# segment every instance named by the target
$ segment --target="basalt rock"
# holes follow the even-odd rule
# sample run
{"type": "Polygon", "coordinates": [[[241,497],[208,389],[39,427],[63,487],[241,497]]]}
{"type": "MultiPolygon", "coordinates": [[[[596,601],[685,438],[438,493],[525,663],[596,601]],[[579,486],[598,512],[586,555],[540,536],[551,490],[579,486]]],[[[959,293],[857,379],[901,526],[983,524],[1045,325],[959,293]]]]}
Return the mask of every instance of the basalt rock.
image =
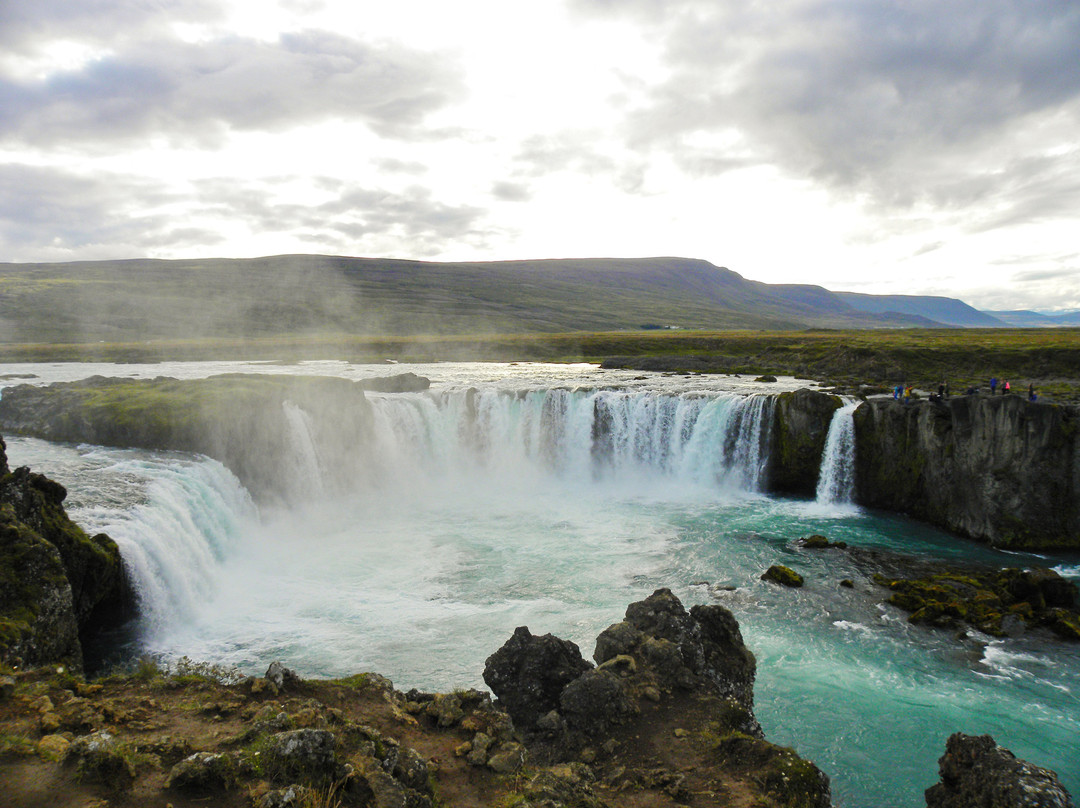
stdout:
{"type": "Polygon", "coordinates": [[[644,600],[628,606],[625,620],[609,627],[597,637],[594,669],[581,659],[575,645],[548,635],[537,638],[521,627],[488,662],[484,677],[525,736],[538,760],[566,759],[578,750],[602,748],[638,724],[642,712],[667,699],[669,710],[691,709],[698,723],[712,717],[728,729],[760,737],[761,729],[753,715],[753,686],[756,664],[753,654],[746,648],[733,615],[720,605],[694,606],[689,612],[668,589],[660,589],[644,600]]]}
{"type": "Polygon", "coordinates": [[[91,537],[69,519],[62,505],[67,493],[63,486],[24,467],[9,471],[4,443],[0,438],[0,661],[28,666],[65,660],[77,669],[82,666],[82,643],[101,631],[118,626],[135,613],[133,600],[117,545],[105,533],[91,537]]]}
{"type": "Polygon", "coordinates": [[[967,625],[994,636],[1015,636],[1030,628],[1045,627],[1063,639],[1080,640],[1080,588],[1054,571],[1045,568],[986,570],[971,568],[952,568],[942,565],[929,576],[914,578],[891,578],[875,573],[874,580],[891,591],[888,602],[909,613],[908,622],[952,629],[967,625]]]}
{"type": "Polygon", "coordinates": [[[582,656],[576,644],[551,635],[533,636],[525,626],[516,629],[512,637],[497,651],[486,659],[483,678],[518,728],[525,730],[533,728],[539,719],[559,705],[559,698],[565,686],[592,667],[582,656]]]}
{"type": "Polygon", "coordinates": [[[856,497],[859,504],[905,513],[960,534],[1006,548],[1066,548],[1080,545],[1080,408],[1028,401],[1018,396],[969,395],[933,402],[904,403],[888,399],[867,400],[854,413],[856,440],[856,497]]]}
{"type": "Polygon", "coordinates": [[[813,496],[815,492],[828,433],[833,415],[843,404],[840,397],[806,389],[782,393],[776,397],[769,471],[769,489],[777,493],[813,496]]]}
{"type": "Polygon", "coordinates": [[[430,379],[410,372],[389,376],[371,378],[363,380],[359,383],[362,388],[373,392],[393,393],[414,392],[421,392],[430,388],[430,379]]]}
{"type": "Polygon", "coordinates": [[[925,792],[927,808],[972,808],[976,806],[992,806],[1004,808],[1073,808],[1072,798],[1053,772],[1016,758],[1010,751],[997,745],[990,735],[972,736],[956,733],[947,740],[945,753],[939,760],[940,781],[925,792]]]}

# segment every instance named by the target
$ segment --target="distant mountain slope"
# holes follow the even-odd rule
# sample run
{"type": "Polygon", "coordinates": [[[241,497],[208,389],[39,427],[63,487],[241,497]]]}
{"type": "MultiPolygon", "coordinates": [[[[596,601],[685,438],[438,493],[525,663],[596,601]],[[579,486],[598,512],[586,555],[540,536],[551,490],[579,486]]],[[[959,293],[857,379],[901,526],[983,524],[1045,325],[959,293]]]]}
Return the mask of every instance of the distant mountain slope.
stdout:
{"type": "Polygon", "coordinates": [[[1049,315],[1027,310],[1014,310],[1012,311],[984,311],[984,313],[994,317],[1011,326],[1028,328],[1039,327],[1052,327],[1075,326],[1080,325],[1080,312],[1071,312],[1063,314],[1049,315]]]}
{"type": "Polygon", "coordinates": [[[907,312],[891,304],[880,311],[857,308],[846,297],[812,285],[772,285],[753,281],[704,261],[684,258],[592,259],[444,263],[312,255],[287,255],[250,259],[92,261],[56,264],[0,264],[0,342],[73,342],[314,334],[441,334],[593,331],[663,326],[698,329],[801,329],[811,327],[861,328],[935,325],[925,311],[907,312]]]}
{"type": "Polygon", "coordinates": [[[920,316],[944,324],[963,327],[1005,327],[1007,323],[985,312],[980,311],[957,299],[935,296],[881,295],[872,295],[848,292],[835,292],[837,296],[859,311],[871,313],[881,313],[892,312],[920,316]]]}

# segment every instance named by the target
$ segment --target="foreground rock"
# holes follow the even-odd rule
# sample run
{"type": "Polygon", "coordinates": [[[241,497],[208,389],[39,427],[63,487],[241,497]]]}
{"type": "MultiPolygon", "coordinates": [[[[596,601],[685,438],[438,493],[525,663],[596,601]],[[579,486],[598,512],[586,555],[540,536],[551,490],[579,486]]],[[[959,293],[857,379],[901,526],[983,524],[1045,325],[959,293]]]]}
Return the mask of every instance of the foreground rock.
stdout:
{"type": "Polygon", "coordinates": [[[69,519],[62,505],[67,493],[63,486],[24,467],[9,470],[5,444],[0,437],[0,662],[14,666],[31,666],[60,662],[79,670],[83,663],[83,642],[102,631],[116,627],[133,615],[134,605],[117,545],[105,533],[91,537],[69,519]]]}
{"type": "Polygon", "coordinates": [[[486,661],[484,678],[523,735],[533,759],[543,764],[588,765],[598,781],[621,789],[644,789],[683,804],[698,795],[716,796],[749,790],[765,805],[829,806],[829,778],[791,750],[766,742],[753,712],[754,656],[744,644],[736,620],[720,605],[694,606],[688,612],[670,590],[660,589],[646,599],[628,606],[624,620],[609,627],[597,637],[594,667],[580,657],[574,644],[546,635],[536,638],[523,627],[486,661]],[[548,675],[541,660],[554,659],[556,675],[548,675]]]}
{"type": "Polygon", "coordinates": [[[697,606],[688,611],[667,589],[628,607],[625,618],[599,635],[594,666],[571,643],[519,629],[488,663],[504,702],[512,705],[517,722],[484,692],[464,689],[448,693],[399,692],[385,677],[367,673],[336,680],[305,680],[277,662],[262,675],[223,685],[224,671],[193,665],[171,675],[145,662],[130,674],[108,676],[92,683],[51,668],[10,673],[0,699],[0,772],[5,808],[73,808],[104,802],[138,808],[209,805],[225,808],[278,808],[320,805],[362,808],[476,808],[492,806],[523,808],[674,808],[680,805],[828,806],[828,778],[789,749],[765,741],[753,714],[754,661],[731,614],[720,606],[697,606]]]}
{"type": "Polygon", "coordinates": [[[906,405],[888,398],[866,401],[855,410],[857,502],[864,505],[906,513],[944,528],[1003,548],[1064,548],[1080,546],[1080,458],[1080,408],[1028,401],[1018,396],[971,396],[906,405]]]}
{"type": "Polygon", "coordinates": [[[957,733],[948,738],[945,754],[939,759],[940,781],[925,792],[927,808],[974,808],[978,806],[991,806],[995,808],[1072,808],[1073,803],[1069,794],[1053,772],[1016,758],[1011,752],[997,745],[989,734],[976,737],[957,733]]]}

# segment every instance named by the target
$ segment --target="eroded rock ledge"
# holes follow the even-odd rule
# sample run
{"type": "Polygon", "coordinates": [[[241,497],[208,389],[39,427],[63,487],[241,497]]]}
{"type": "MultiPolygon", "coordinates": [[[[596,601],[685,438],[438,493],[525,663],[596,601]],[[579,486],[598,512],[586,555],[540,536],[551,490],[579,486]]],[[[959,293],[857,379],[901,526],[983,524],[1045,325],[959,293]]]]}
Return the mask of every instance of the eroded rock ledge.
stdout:
{"type": "Polygon", "coordinates": [[[0,662],[10,665],[31,666],[60,661],[78,670],[83,664],[82,642],[101,631],[116,627],[134,614],[134,602],[117,545],[105,534],[90,536],[68,518],[62,503],[68,494],[62,485],[25,467],[9,470],[5,444],[0,437],[0,662]]]}
{"type": "Polygon", "coordinates": [[[1028,401],[1018,396],[956,396],[941,402],[921,401],[908,405],[889,399],[867,400],[855,410],[857,501],[863,505],[906,513],[944,528],[1004,548],[1064,548],[1080,546],[1080,408],[1028,401]]]}

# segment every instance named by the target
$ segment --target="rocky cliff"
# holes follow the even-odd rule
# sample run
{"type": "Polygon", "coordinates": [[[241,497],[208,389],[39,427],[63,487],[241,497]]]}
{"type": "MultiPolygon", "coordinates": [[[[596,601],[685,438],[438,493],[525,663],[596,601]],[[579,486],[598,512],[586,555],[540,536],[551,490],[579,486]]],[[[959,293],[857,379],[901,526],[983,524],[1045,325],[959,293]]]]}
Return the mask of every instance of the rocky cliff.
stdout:
{"type": "Polygon", "coordinates": [[[317,487],[327,489],[362,472],[362,453],[355,450],[367,444],[372,422],[362,383],[327,377],[228,374],[199,380],[156,379],[140,380],[93,377],[82,381],[39,387],[25,384],[4,389],[0,404],[0,429],[55,441],[84,442],[110,446],[191,451],[211,456],[230,468],[257,498],[287,498],[311,489],[313,482],[301,479],[304,474],[319,475],[317,487]]]}
{"type": "Polygon", "coordinates": [[[78,669],[83,665],[82,641],[120,624],[133,613],[133,602],[117,545],[105,533],[90,537],[68,518],[62,504],[67,492],[61,485],[24,467],[9,471],[5,445],[0,438],[0,662],[28,666],[63,661],[78,669]]]}
{"type": "Polygon", "coordinates": [[[1063,548],[1080,546],[1080,408],[1033,402],[1014,396],[973,395],[948,399],[943,402],[918,401],[907,405],[887,398],[867,401],[855,411],[857,501],[863,505],[903,512],[954,532],[1006,548],[1063,548]]]}
{"type": "Polygon", "coordinates": [[[772,435],[768,485],[770,491],[781,494],[814,496],[817,484],[824,450],[833,414],[843,405],[841,397],[807,389],[782,393],[776,397],[772,435]]]}

